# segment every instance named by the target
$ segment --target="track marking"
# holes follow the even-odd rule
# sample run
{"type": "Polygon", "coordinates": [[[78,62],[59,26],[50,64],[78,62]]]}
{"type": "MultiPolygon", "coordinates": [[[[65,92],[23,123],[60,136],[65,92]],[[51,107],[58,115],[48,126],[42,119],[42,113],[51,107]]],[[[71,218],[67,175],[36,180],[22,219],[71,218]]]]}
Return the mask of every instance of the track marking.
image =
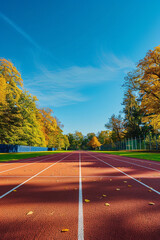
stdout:
{"type": "Polygon", "coordinates": [[[33,162],[20,166],[9,169],[1,171],[0,173],[2,173],[14,170],[15,169],[21,168],[27,166],[40,162],[45,161],[49,159],[57,156],[58,155],[54,156],[53,156],[49,158],[40,160],[38,161],[33,162]]]}
{"type": "MultiPolygon", "coordinates": [[[[124,176],[109,176],[111,175],[106,176],[102,175],[98,176],[96,175],[92,175],[94,176],[83,176],[83,178],[93,178],[95,177],[104,179],[102,178],[121,178],[124,176]]],[[[79,176],[64,176],[60,175],[62,176],[39,176],[36,178],[79,178],[79,176]]],[[[0,178],[22,178],[33,177],[31,176],[14,176],[6,175],[4,176],[0,176],[0,178]]],[[[148,176],[148,178],[154,179],[154,178],[158,179],[156,178],[159,177],[160,179],[160,176],[152,176],[148,176]]],[[[142,179],[144,178],[145,179],[146,177],[140,176],[142,177],[137,177],[142,179]]]]}
{"type": "Polygon", "coordinates": [[[84,240],[84,231],[83,216],[83,202],[82,187],[82,182],[81,167],[81,155],[79,152],[79,204],[78,219],[78,240],[84,240]]]}
{"type": "MultiPolygon", "coordinates": [[[[134,163],[133,163],[126,161],[114,158],[113,158],[106,156],[104,156],[110,159],[122,162],[126,163],[137,166],[148,169],[158,172],[160,172],[160,170],[155,169],[150,167],[148,167],[134,163]]],[[[104,155],[99,155],[102,156],[104,155]]]]}
{"type": "Polygon", "coordinates": [[[109,154],[105,154],[105,152],[103,156],[107,155],[106,158],[108,155],[112,155],[114,160],[114,157],[120,156],[118,157],[123,157],[129,160],[134,160],[140,162],[144,162],[145,163],[159,165],[160,167],[160,162],[156,162],[153,160],[149,160],[147,159],[141,160],[137,158],[122,156],[109,154]]]}
{"type": "Polygon", "coordinates": [[[160,192],[149,186],[143,183],[131,176],[117,168],[112,165],[108,163],[107,163],[101,159],[89,154],[91,156],[102,162],[111,167],[115,169],[123,174],[137,182],[142,185],[149,189],[153,189],[151,190],[159,195],[160,195],[160,192]]]}
{"type": "Polygon", "coordinates": [[[0,196],[0,200],[1,199],[7,195],[15,190],[29,181],[37,176],[42,173],[56,164],[63,160],[71,155],[73,154],[71,154],[59,160],[55,163],[42,170],[28,179],[15,187],[10,190],[4,194],[0,196]]]}

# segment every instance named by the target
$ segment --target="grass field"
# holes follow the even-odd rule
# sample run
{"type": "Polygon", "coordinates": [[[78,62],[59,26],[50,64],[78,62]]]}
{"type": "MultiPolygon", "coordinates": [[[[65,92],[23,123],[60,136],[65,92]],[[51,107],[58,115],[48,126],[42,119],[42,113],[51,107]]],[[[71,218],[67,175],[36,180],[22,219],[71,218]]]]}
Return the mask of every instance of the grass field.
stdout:
{"type": "Polygon", "coordinates": [[[138,158],[143,159],[156,161],[160,161],[160,153],[151,152],[133,151],[94,151],[96,152],[110,154],[122,156],[129,157],[138,158]]]}
{"type": "Polygon", "coordinates": [[[57,153],[62,153],[67,151],[44,151],[42,152],[29,152],[23,153],[25,152],[21,153],[0,153],[0,162],[14,161],[17,160],[30,158],[35,157],[47,155],[49,155],[57,153]]]}

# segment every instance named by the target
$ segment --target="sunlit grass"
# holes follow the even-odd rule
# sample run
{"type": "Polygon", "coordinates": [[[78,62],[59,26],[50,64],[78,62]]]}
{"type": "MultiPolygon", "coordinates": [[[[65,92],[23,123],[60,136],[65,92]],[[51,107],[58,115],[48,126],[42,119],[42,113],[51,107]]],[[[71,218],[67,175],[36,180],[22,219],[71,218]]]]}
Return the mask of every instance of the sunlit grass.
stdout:
{"type": "Polygon", "coordinates": [[[153,152],[137,151],[93,151],[96,152],[110,154],[122,156],[129,157],[137,158],[142,159],[157,161],[160,161],[160,153],[158,152],[153,152]]]}
{"type": "Polygon", "coordinates": [[[42,152],[29,152],[23,153],[25,152],[21,153],[0,153],[0,162],[15,161],[17,160],[31,158],[41,156],[49,155],[59,153],[65,153],[70,151],[44,151],[42,152]]]}

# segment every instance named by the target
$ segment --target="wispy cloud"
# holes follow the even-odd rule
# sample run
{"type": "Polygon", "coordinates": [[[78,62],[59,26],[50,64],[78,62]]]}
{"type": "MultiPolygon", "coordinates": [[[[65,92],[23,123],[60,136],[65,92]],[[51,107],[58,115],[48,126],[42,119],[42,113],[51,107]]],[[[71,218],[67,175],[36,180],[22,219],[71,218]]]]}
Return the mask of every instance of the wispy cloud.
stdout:
{"type": "Polygon", "coordinates": [[[7,23],[22,36],[35,48],[40,52],[45,54],[51,58],[52,60],[57,61],[57,59],[55,59],[55,58],[51,53],[41,46],[27,33],[21,28],[12,20],[5,15],[1,12],[0,13],[0,18],[1,18],[7,23]]]}
{"type": "Polygon", "coordinates": [[[40,65],[40,73],[30,79],[26,79],[25,85],[32,93],[37,95],[41,103],[46,104],[52,104],[52,106],[57,106],[69,105],[78,102],[86,101],[88,99],[88,95],[87,97],[83,95],[82,90],[84,87],[97,85],[107,81],[112,81],[125,74],[125,72],[130,70],[134,65],[132,61],[126,58],[120,59],[113,55],[110,55],[109,60],[105,59],[100,67],[95,67],[89,66],[85,67],[73,66],[65,69],[61,69],[54,71],[49,70],[42,65],[40,65]]]}
{"type": "Polygon", "coordinates": [[[0,17],[12,27],[20,34],[29,42],[35,47],[39,49],[41,49],[41,47],[34,41],[30,35],[29,35],[15,23],[5,15],[4,14],[0,12],[0,17]]]}

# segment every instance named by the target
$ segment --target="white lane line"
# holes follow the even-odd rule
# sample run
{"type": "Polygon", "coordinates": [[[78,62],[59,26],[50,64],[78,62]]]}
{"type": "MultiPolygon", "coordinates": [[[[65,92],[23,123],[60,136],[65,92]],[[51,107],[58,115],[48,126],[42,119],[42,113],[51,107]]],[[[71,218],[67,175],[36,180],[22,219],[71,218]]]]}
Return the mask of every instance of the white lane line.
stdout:
{"type": "Polygon", "coordinates": [[[54,156],[53,156],[49,158],[47,158],[37,161],[25,164],[25,165],[20,166],[9,169],[1,171],[0,172],[1,173],[2,173],[14,170],[15,169],[21,168],[27,166],[40,162],[44,161],[48,161],[47,160],[57,156],[58,155],[54,156]]]}
{"type": "MultiPolygon", "coordinates": [[[[83,176],[83,178],[96,178],[94,177],[99,178],[103,178],[101,179],[106,178],[122,178],[125,176],[114,176],[116,175],[112,176],[108,176],[110,175],[106,176],[102,175],[98,176],[96,175],[92,175],[94,176],[83,176]]],[[[79,178],[79,176],[37,176],[37,178],[79,178]]],[[[14,175],[10,176],[6,175],[7,176],[0,176],[0,178],[22,178],[33,177],[31,176],[12,176],[14,175]]],[[[157,178],[155,179],[160,178],[160,176],[148,176],[147,178],[151,178],[152,179],[157,178]]],[[[145,177],[141,176],[137,177],[142,179],[144,179],[142,178],[146,179],[146,176],[145,177]]]]}
{"type": "Polygon", "coordinates": [[[32,158],[34,158],[39,159],[43,157],[50,156],[51,154],[50,155],[46,155],[34,157],[25,159],[19,159],[18,161],[18,159],[9,163],[5,164],[2,162],[0,162],[0,167],[1,167],[13,164],[20,163],[25,163],[27,161],[31,161],[36,160],[32,158]]]}
{"type": "Polygon", "coordinates": [[[117,168],[112,165],[108,163],[107,163],[101,159],[89,154],[91,156],[102,162],[111,167],[125,175],[130,178],[142,185],[149,189],[152,189],[152,191],[158,194],[159,196],[160,194],[160,192],[149,186],[143,183],[131,176],[117,168]]]}
{"type": "Polygon", "coordinates": [[[150,160],[146,159],[142,160],[136,158],[123,156],[108,154],[103,153],[105,154],[103,155],[108,155],[106,156],[111,155],[113,156],[113,160],[114,158],[115,157],[120,156],[118,157],[123,157],[129,160],[135,160],[133,161],[143,162],[148,164],[152,164],[159,165],[160,167],[160,161],[159,163],[154,161],[155,160],[150,160]]]}
{"type": "MultiPolygon", "coordinates": [[[[134,163],[122,160],[114,158],[108,156],[104,156],[109,159],[118,161],[126,163],[137,166],[148,169],[153,171],[160,172],[160,170],[154,169],[155,168],[148,167],[134,163]]],[[[104,155],[99,155],[102,156],[104,155]]]]}
{"type": "Polygon", "coordinates": [[[56,164],[63,160],[71,155],[73,154],[71,154],[59,160],[55,163],[42,170],[28,179],[15,187],[10,190],[4,194],[0,196],[0,200],[1,199],[10,193],[18,188],[26,183],[34,178],[42,173],[56,164]]]}
{"type": "Polygon", "coordinates": [[[82,182],[81,167],[81,155],[79,152],[79,203],[78,218],[78,240],[84,240],[84,231],[83,216],[83,202],[82,187],[82,182]]]}

